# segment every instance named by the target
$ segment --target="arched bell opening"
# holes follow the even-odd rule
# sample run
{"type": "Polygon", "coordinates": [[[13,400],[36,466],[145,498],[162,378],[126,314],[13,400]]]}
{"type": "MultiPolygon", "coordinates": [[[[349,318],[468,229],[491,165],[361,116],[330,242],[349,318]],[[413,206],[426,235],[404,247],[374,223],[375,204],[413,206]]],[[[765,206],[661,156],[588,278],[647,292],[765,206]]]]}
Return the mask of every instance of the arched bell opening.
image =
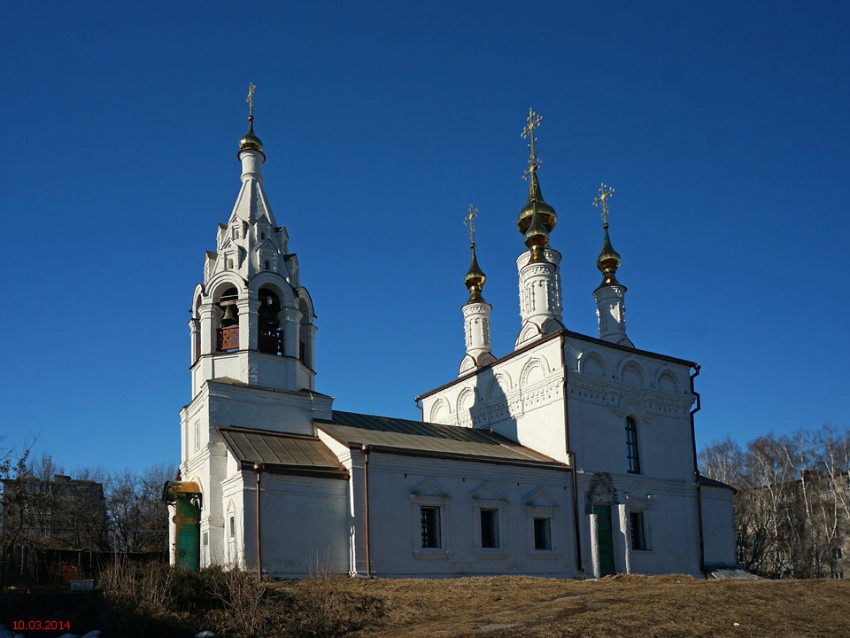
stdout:
{"type": "Polygon", "coordinates": [[[299,330],[299,358],[302,363],[309,368],[312,368],[313,362],[313,345],[312,316],[311,309],[302,298],[299,303],[299,308],[302,314],[299,330]]]}
{"type": "Polygon", "coordinates": [[[219,326],[217,329],[217,351],[222,352],[231,352],[239,349],[239,322],[237,302],[238,296],[237,288],[233,287],[224,291],[217,305],[220,312],[219,326]]]}
{"type": "Polygon", "coordinates": [[[282,356],[284,352],[284,331],[281,325],[279,314],[281,309],[280,300],[274,292],[265,288],[261,288],[258,295],[260,303],[258,314],[259,329],[258,334],[258,347],[259,351],[282,356]]]}
{"type": "Polygon", "coordinates": [[[200,310],[202,299],[201,295],[197,295],[191,309],[191,318],[190,329],[192,341],[191,344],[191,356],[193,365],[197,362],[201,354],[201,347],[200,310]]]}

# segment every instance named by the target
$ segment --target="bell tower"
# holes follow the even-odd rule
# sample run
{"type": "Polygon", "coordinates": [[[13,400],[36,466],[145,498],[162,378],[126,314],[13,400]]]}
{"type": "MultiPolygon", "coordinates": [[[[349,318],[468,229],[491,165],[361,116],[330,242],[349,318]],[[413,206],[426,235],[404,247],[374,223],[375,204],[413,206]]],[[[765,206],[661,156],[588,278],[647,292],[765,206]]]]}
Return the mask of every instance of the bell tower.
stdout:
{"type": "Polygon", "coordinates": [[[253,100],[254,86],[250,85],[247,101],[249,105],[248,130],[240,141],[238,155],[241,165],[241,187],[227,224],[220,224],[216,236],[216,252],[206,252],[203,270],[203,282],[195,288],[190,318],[192,397],[197,396],[206,380],[227,379],[250,385],[297,391],[314,389],[314,355],[315,315],[309,293],[301,286],[297,256],[289,251],[287,230],[276,222],[263,188],[262,168],[266,158],[261,141],[254,131],[253,100]]]}

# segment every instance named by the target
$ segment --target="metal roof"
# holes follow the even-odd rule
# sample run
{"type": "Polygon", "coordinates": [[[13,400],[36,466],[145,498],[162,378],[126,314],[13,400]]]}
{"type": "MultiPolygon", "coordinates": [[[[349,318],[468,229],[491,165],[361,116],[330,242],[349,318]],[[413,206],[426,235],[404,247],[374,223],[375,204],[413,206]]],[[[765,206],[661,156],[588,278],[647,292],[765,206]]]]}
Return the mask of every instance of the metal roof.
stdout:
{"type": "Polygon", "coordinates": [[[728,484],[708,477],[704,475],[700,474],[699,477],[701,484],[704,486],[718,487],[728,489],[737,492],[736,488],[728,484]]]}
{"type": "Polygon", "coordinates": [[[260,464],[264,471],[275,473],[289,473],[347,478],[348,474],[335,455],[317,437],[235,427],[220,427],[218,429],[230,450],[246,470],[260,464]]]}
{"type": "Polygon", "coordinates": [[[542,466],[565,469],[566,465],[536,451],[521,445],[490,430],[469,428],[394,418],[338,411],[333,410],[331,422],[317,420],[315,425],[333,438],[351,447],[369,445],[374,451],[414,456],[429,456],[511,464],[542,466]]]}

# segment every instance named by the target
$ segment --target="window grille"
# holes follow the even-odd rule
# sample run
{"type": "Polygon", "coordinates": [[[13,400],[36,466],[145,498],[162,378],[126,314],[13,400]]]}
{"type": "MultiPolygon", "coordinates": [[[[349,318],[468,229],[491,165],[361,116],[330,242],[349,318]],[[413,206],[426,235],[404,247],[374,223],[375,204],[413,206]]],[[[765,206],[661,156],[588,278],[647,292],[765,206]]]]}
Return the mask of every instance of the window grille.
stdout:
{"type": "Polygon", "coordinates": [[[649,548],[646,535],[644,521],[644,512],[630,512],[630,524],[631,546],[633,550],[648,550],[649,548]]]}
{"type": "Polygon", "coordinates": [[[640,467],[638,445],[636,421],[631,417],[627,417],[626,422],[626,436],[627,452],[628,472],[637,474],[640,473],[640,467]]]}
{"type": "Polygon", "coordinates": [[[441,548],[440,520],[440,507],[420,507],[420,521],[421,543],[421,548],[441,548]]]}

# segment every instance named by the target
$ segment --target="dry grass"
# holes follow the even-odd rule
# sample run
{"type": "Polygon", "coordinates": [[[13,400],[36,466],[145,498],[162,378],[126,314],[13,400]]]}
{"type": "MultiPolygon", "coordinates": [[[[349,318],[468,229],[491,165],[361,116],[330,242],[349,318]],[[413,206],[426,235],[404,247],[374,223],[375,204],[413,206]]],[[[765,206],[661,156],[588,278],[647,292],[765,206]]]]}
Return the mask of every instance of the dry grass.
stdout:
{"type": "Polygon", "coordinates": [[[71,595],[0,597],[0,624],[7,624],[14,618],[70,618],[74,634],[100,628],[107,636],[181,638],[209,628],[222,638],[325,637],[333,636],[427,638],[477,637],[482,638],[641,638],[766,637],[775,638],[850,637],[850,581],[704,581],[685,576],[620,576],[582,581],[519,577],[496,577],[435,580],[417,579],[365,580],[315,573],[308,581],[260,582],[251,574],[210,569],[198,574],[154,566],[108,572],[100,583],[101,591],[71,595]]]}
{"type": "MultiPolygon", "coordinates": [[[[685,576],[618,576],[592,581],[555,580],[525,577],[496,577],[441,580],[400,579],[396,580],[343,580],[336,582],[336,596],[347,590],[352,596],[383,601],[383,613],[365,628],[347,635],[355,636],[420,638],[445,637],[611,638],[622,637],[684,638],[736,636],[790,638],[850,636],[850,584],[842,581],[704,581],[685,576]]],[[[276,584],[296,596],[310,585],[303,583],[276,584]]]]}

